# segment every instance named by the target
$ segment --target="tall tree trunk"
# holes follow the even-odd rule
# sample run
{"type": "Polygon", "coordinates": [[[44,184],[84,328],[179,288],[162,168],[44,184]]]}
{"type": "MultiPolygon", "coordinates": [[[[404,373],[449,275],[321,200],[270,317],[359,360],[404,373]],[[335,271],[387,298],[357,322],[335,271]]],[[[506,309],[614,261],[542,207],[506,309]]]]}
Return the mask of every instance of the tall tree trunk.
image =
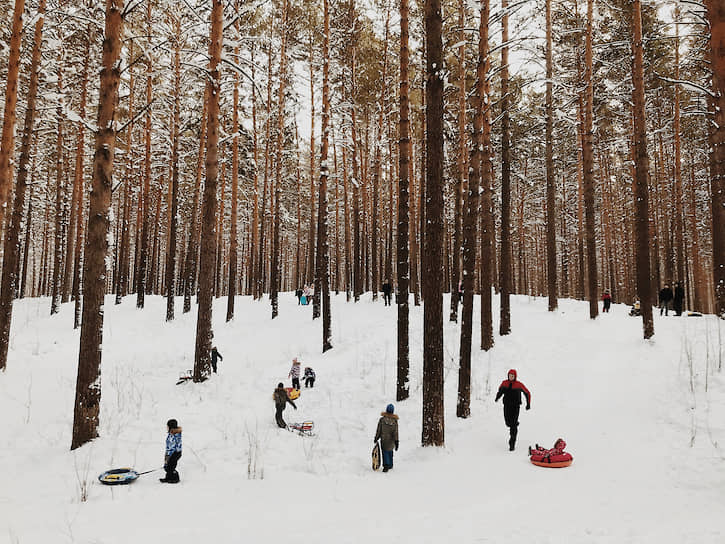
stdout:
{"type": "Polygon", "coordinates": [[[547,221],[547,265],[548,311],[555,311],[558,305],[557,296],[557,262],[556,239],[556,226],[555,222],[556,212],[556,183],[553,160],[553,75],[551,0],[546,0],[546,116],[546,169],[547,203],[546,213],[547,221]]]}
{"type": "Polygon", "coordinates": [[[315,292],[315,301],[318,305],[321,301],[323,322],[322,331],[322,349],[323,353],[332,348],[331,337],[331,319],[329,273],[328,210],[327,184],[329,175],[328,156],[329,145],[328,136],[330,121],[329,78],[329,9],[328,0],[323,0],[324,12],[323,67],[323,94],[322,99],[323,105],[321,135],[320,180],[319,195],[318,228],[316,259],[316,282],[321,288],[315,292]]]}
{"type": "Polygon", "coordinates": [[[714,111],[714,124],[711,131],[711,167],[710,179],[713,249],[713,275],[715,299],[715,313],[725,320],[725,127],[725,56],[722,52],[725,48],[725,4],[716,0],[705,1],[711,31],[710,44],[712,76],[714,111]]]}
{"type": "Polygon", "coordinates": [[[633,9],[632,64],[633,102],[635,152],[635,171],[634,186],[637,288],[643,320],[644,338],[648,339],[654,335],[654,329],[652,311],[649,252],[649,229],[648,190],[649,162],[647,152],[645,102],[643,67],[643,49],[641,7],[639,0],[633,0],[633,9]]]}
{"type": "Polygon", "coordinates": [[[443,88],[442,21],[440,0],[425,0],[426,69],[426,118],[427,122],[426,157],[426,213],[424,293],[424,351],[422,440],[422,446],[444,446],[443,314],[442,299],[443,280],[442,275],[443,213],[443,88]]]}
{"type": "Polygon", "coordinates": [[[64,220],[63,206],[66,188],[63,180],[64,176],[63,160],[64,146],[63,117],[64,113],[63,64],[62,53],[59,57],[57,80],[58,93],[57,124],[56,167],[56,194],[54,244],[53,275],[52,286],[51,315],[57,314],[60,309],[63,276],[62,267],[64,254],[63,249],[63,237],[66,224],[64,220]]]}
{"type": "Polygon", "coordinates": [[[397,258],[397,274],[398,294],[397,298],[398,316],[397,336],[398,341],[397,360],[397,377],[396,400],[401,401],[409,398],[409,229],[409,171],[411,140],[410,136],[409,103],[409,0],[400,0],[400,107],[399,130],[399,168],[398,201],[397,258]]]}
{"type": "Polygon", "coordinates": [[[101,391],[101,365],[103,322],[103,307],[107,274],[106,259],[108,254],[113,165],[116,139],[114,119],[118,101],[118,90],[120,79],[120,68],[119,61],[123,28],[122,10],[124,4],[123,0],[107,0],[99,101],[92,184],[88,220],[88,235],[86,239],[83,286],[84,290],[83,309],[71,450],[78,448],[97,436],[101,391]]]}
{"type": "MultiPolygon", "coordinates": [[[[282,20],[280,28],[281,40],[278,99],[276,147],[276,172],[274,196],[274,224],[273,228],[270,297],[272,308],[272,319],[278,316],[278,294],[280,287],[280,259],[281,255],[280,238],[281,219],[280,214],[280,203],[283,165],[284,125],[284,116],[286,69],[286,53],[287,33],[288,1],[284,0],[282,8],[282,20]]],[[[319,290],[316,294],[316,300],[319,296],[319,290]]]]}
{"type": "Polygon", "coordinates": [[[458,0],[458,32],[459,36],[458,59],[459,66],[458,83],[458,155],[457,159],[458,177],[454,187],[454,222],[451,280],[450,282],[451,294],[450,321],[457,322],[458,318],[459,293],[458,286],[461,274],[460,268],[462,244],[461,240],[465,209],[461,211],[464,204],[464,192],[467,180],[467,171],[469,167],[467,160],[466,116],[466,74],[465,51],[466,47],[465,28],[465,0],[458,0]]]}
{"type": "Polygon", "coordinates": [[[500,284],[500,323],[499,334],[503,336],[511,333],[510,318],[510,295],[512,288],[511,241],[510,224],[511,220],[510,145],[510,131],[509,98],[508,94],[509,80],[508,61],[509,57],[508,0],[502,0],[501,7],[503,13],[502,22],[501,77],[501,106],[502,110],[501,131],[501,159],[502,163],[501,178],[501,228],[499,280],[500,284]]]}
{"type": "MultiPolygon", "coordinates": [[[[142,203],[139,209],[142,211],[142,220],[141,243],[139,257],[139,270],[137,276],[137,308],[144,308],[145,302],[145,295],[151,282],[147,280],[149,260],[148,250],[149,238],[149,226],[151,211],[151,197],[150,193],[151,173],[151,130],[152,72],[153,66],[150,51],[146,52],[146,102],[145,127],[144,131],[145,139],[144,173],[143,192],[139,197],[142,203]]],[[[153,35],[151,11],[153,2],[146,2],[146,8],[147,38],[149,47],[153,35]]]]}
{"type": "Polygon", "coordinates": [[[212,327],[212,304],[214,284],[214,271],[216,247],[215,229],[216,223],[218,174],[219,112],[220,76],[219,67],[221,56],[223,35],[223,7],[222,0],[213,0],[212,4],[209,52],[209,77],[206,84],[208,104],[207,113],[206,156],[205,164],[206,180],[204,188],[201,219],[201,248],[195,357],[193,381],[198,382],[202,381],[208,376],[210,369],[210,354],[213,334],[212,327]]]}
{"type": "MultiPolygon", "coordinates": [[[[310,192],[309,211],[310,217],[308,243],[307,268],[304,282],[305,284],[314,282],[315,272],[315,234],[316,236],[315,226],[315,130],[314,72],[314,62],[313,31],[311,31],[309,37],[309,59],[310,81],[310,104],[311,108],[310,121],[310,192]]],[[[319,317],[319,306],[313,303],[313,318],[319,317]]],[[[319,295],[316,291],[315,295],[319,295]]],[[[317,300],[318,296],[314,298],[317,300]]]]}
{"type": "MultiPolygon", "coordinates": [[[[20,238],[21,223],[25,205],[25,196],[27,188],[28,166],[30,162],[30,154],[36,108],[36,103],[41,55],[42,37],[46,0],[40,0],[34,34],[34,42],[31,60],[30,77],[19,161],[18,176],[15,189],[15,194],[10,225],[6,236],[2,267],[2,282],[0,286],[0,370],[6,369],[13,305],[13,301],[18,280],[16,272],[19,260],[20,238]]],[[[30,222],[32,206],[32,201],[29,206],[26,229],[30,232],[30,222]]],[[[27,259],[28,248],[26,243],[25,259],[27,259]]]]}
{"type": "Polygon", "coordinates": [[[171,170],[171,193],[169,233],[169,244],[167,248],[166,282],[167,300],[166,322],[174,319],[175,315],[176,277],[178,221],[179,162],[180,112],[181,74],[180,58],[181,48],[180,36],[181,32],[181,18],[177,13],[174,20],[175,33],[174,42],[174,95],[171,170]]]}
{"type": "Polygon", "coordinates": [[[593,72],[592,49],[592,38],[593,0],[587,0],[587,15],[585,53],[585,80],[586,87],[584,95],[584,121],[582,155],[583,159],[583,196],[585,217],[588,296],[591,320],[598,316],[598,283],[595,224],[595,197],[593,143],[593,72]]]}
{"type": "Polygon", "coordinates": [[[8,61],[7,83],[5,89],[5,106],[3,119],[2,136],[0,143],[0,233],[6,223],[5,212],[8,196],[12,188],[13,170],[13,159],[15,151],[15,132],[19,66],[20,62],[20,51],[23,25],[22,20],[25,4],[25,0],[15,0],[8,61]]]}
{"type": "Polygon", "coordinates": [[[488,42],[489,35],[488,24],[490,13],[490,0],[482,0],[479,42],[479,69],[482,58],[484,63],[482,78],[477,77],[478,98],[483,102],[477,106],[483,110],[475,115],[480,117],[481,128],[474,127],[476,140],[475,146],[480,148],[481,155],[479,163],[481,184],[480,190],[481,202],[481,313],[481,349],[488,351],[493,347],[492,285],[495,272],[495,245],[493,211],[493,173],[491,135],[491,111],[490,88],[488,77],[491,63],[488,42]]]}
{"type": "MultiPolygon", "coordinates": [[[[473,95],[474,113],[474,122],[467,195],[463,231],[463,303],[460,342],[457,417],[466,418],[470,416],[470,392],[472,335],[474,281],[476,258],[476,232],[479,215],[479,185],[481,178],[482,161],[484,153],[483,131],[484,123],[484,104],[488,107],[485,81],[487,76],[488,40],[488,1],[484,0],[481,4],[479,30],[479,41],[475,91],[473,95]]],[[[487,291],[490,297],[490,286],[487,291]]]]}
{"type": "MultiPolygon", "coordinates": [[[[237,282],[238,240],[238,188],[239,178],[238,174],[239,166],[239,113],[238,109],[239,95],[239,73],[234,71],[233,111],[232,128],[233,133],[232,150],[232,172],[231,205],[230,243],[229,266],[229,280],[226,322],[231,321],[234,317],[234,310],[237,282]]],[[[239,48],[238,45],[235,49],[235,57],[239,58],[239,48]]],[[[236,24],[236,32],[239,37],[239,20],[236,24]]]]}

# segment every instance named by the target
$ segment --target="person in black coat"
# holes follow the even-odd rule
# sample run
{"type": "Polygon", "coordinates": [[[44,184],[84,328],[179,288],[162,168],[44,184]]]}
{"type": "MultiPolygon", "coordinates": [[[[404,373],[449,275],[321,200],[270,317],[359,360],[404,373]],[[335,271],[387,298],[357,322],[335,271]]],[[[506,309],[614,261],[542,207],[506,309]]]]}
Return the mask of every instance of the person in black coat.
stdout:
{"type": "Polygon", "coordinates": [[[673,308],[677,316],[681,316],[683,311],[683,306],[684,302],[685,294],[684,290],[680,282],[678,281],[675,286],[673,300],[673,308]]]}
{"type": "Polygon", "coordinates": [[[217,373],[217,360],[223,360],[221,353],[219,353],[216,346],[213,346],[211,352],[211,361],[212,369],[213,373],[217,373]]]}
{"type": "Polygon", "coordinates": [[[278,427],[283,428],[287,427],[282,415],[287,403],[291,404],[296,411],[297,409],[295,403],[290,399],[286,391],[282,382],[280,382],[275,390],[274,389],[273,397],[276,409],[275,417],[278,427]]]}
{"type": "Polygon", "coordinates": [[[673,292],[671,288],[666,284],[663,289],[661,289],[659,293],[659,297],[660,315],[663,315],[668,316],[668,312],[671,307],[673,298],[673,292]]]}
{"type": "Polygon", "coordinates": [[[295,296],[297,297],[298,301],[298,305],[301,305],[301,298],[303,294],[303,290],[301,288],[297,288],[295,292],[295,296]]]}
{"type": "Polygon", "coordinates": [[[515,369],[508,370],[507,379],[502,382],[495,398],[496,403],[503,396],[505,426],[509,427],[510,436],[509,441],[509,450],[514,452],[519,423],[518,420],[520,411],[520,407],[522,403],[521,396],[523,394],[526,400],[526,410],[530,409],[531,394],[524,384],[517,380],[517,373],[515,369]]]}
{"type": "Polygon", "coordinates": [[[392,287],[391,283],[386,279],[382,286],[383,298],[384,298],[385,306],[391,306],[392,287]]]}

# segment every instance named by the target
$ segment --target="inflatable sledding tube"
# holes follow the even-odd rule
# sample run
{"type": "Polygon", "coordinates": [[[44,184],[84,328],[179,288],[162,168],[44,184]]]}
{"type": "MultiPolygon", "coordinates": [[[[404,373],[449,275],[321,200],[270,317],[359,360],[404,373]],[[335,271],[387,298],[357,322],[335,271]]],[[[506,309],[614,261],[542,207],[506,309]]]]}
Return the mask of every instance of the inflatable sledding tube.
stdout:
{"type": "Polygon", "coordinates": [[[533,454],[530,458],[531,463],[537,466],[552,468],[562,468],[570,466],[573,461],[572,455],[568,453],[563,453],[561,454],[548,456],[533,454]]]}
{"type": "Polygon", "coordinates": [[[122,468],[118,469],[114,469],[106,471],[98,476],[98,480],[105,485],[124,485],[129,484],[136,480],[139,476],[138,472],[130,468],[122,468]]]}

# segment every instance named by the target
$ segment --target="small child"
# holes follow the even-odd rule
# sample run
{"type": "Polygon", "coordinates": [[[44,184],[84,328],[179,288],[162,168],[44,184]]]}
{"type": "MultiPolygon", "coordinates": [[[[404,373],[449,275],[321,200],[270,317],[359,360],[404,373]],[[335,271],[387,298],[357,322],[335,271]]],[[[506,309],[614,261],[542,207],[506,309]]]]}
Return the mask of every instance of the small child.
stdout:
{"type": "Polygon", "coordinates": [[[532,449],[529,445],[529,455],[539,455],[545,458],[557,455],[561,455],[564,451],[566,447],[566,442],[560,438],[556,440],[553,449],[546,449],[536,444],[536,449],[532,449]]]}
{"type": "Polygon", "coordinates": [[[315,380],[316,375],[314,371],[311,367],[305,367],[304,373],[305,387],[313,388],[315,380]]]}
{"type": "Polygon", "coordinates": [[[288,377],[292,377],[292,384],[293,388],[300,390],[300,382],[301,364],[297,357],[295,357],[290,371],[288,377]]]}
{"type": "Polygon", "coordinates": [[[177,419],[171,419],[167,421],[168,433],[166,440],[166,444],[164,468],[167,475],[159,481],[163,483],[178,483],[180,480],[179,475],[176,469],[177,464],[182,454],[182,428],[178,426],[177,419]]]}

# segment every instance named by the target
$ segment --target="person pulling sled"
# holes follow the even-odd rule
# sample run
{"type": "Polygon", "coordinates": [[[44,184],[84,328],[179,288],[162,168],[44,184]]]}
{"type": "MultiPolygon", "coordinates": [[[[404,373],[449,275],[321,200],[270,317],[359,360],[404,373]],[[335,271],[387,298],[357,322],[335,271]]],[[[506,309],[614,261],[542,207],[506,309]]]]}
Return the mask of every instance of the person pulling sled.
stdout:
{"type": "Polygon", "coordinates": [[[509,443],[509,451],[514,451],[518,431],[520,407],[522,403],[521,397],[522,393],[526,399],[526,410],[530,409],[531,396],[529,391],[522,383],[517,380],[517,373],[515,369],[510,369],[507,375],[507,379],[502,382],[495,398],[496,403],[503,395],[504,417],[506,425],[509,429],[510,434],[509,443]]]}
{"type": "Polygon", "coordinates": [[[165,478],[160,478],[160,482],[165,483],[177,483],[181,480],[176,469],[178,461],[182,455],[182,429],[178,424],[177,419],[170,419],[167,423],[168,432],[166,440],[166,446],[164,464],[164,469],[166,472],[165,478]]]}
{"type": "Polygon", "coordinates": [[[280,382],[274,392],[273,396],[276,408],[275,419],[278,427],[286,429],[287,425],[284,420],[282,414],[285,409],[287,403],[291,404],[296,411],[297,409],[295,403],[290,399],[283,383],[280,382]]]}

